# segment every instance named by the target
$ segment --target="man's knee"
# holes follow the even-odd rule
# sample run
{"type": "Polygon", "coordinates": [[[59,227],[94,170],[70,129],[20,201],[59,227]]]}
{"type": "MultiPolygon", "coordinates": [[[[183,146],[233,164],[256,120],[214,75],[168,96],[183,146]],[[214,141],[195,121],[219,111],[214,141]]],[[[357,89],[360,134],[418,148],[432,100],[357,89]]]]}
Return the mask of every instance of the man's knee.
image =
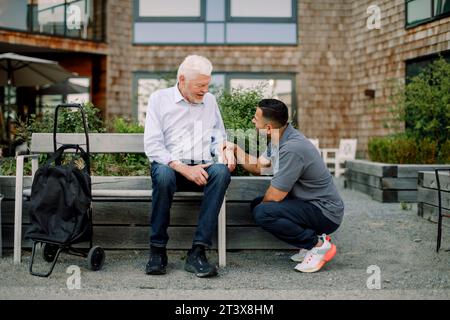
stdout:
{"type": "Polygon", "coordinates": [[[265,203],[261,203],[259,204],[253,208],[253,216],[255,221],[258,225],[263,226],[273,220],[271,204],[265,203]]]}
{"type": "Polygon", "coordinates": [[[158,164],[152,168],[152,182],[157,184],[158,187],[163,187],[176,186],[176,176],[175,171],[168,166],[166,165],[160,165],[158,164]]]}
{"type": "Polygon", "coordinates": [[[252,210],[252,213],[255,208],[257,206],[262,203],[262,201],[264,197],[259,197],[255,198],[255,199],[251,201],[250,206],[251,212],[252,210]]]}
{"type": "Polygon", "coordinates": [[[209,167],[208,174],[209,177],[221,180],[225,183],[228,184],[231,180],[231,176],[230,171],[229,171],[227,166],[223,164],[214,164],[209,167]]]}

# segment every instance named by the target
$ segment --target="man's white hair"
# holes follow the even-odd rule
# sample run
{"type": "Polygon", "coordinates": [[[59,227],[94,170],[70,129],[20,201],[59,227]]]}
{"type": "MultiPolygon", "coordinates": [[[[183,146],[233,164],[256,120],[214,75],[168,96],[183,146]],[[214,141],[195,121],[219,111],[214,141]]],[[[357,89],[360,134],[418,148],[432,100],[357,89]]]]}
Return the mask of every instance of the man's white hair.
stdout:
{"type": "Polygon", "coordinates": [[[177,75],[177,80],[179,80],[182,74],[186,79],[186,80],[190,80],[195,79],[198,75],[202,75],[211,76],[213,68],[212,63],[206,58],[202,56],[196,55],[188,55],[184,60],[179,67],[177,75]]]}

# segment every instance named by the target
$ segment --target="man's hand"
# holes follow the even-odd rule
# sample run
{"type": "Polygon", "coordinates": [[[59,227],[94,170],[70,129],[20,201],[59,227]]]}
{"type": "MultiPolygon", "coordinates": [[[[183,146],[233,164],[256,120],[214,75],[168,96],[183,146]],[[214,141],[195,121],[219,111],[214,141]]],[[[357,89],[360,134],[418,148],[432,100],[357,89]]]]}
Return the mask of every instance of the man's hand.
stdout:
{"type": "Polygon", "coordinates": [[[204,168],[206,168],[212,164],[200,164],[202,165],[189,166],[185,165],[181,167],[180,168],[179,173],[181,174],[189,180],[195,183],[200,186],[205,186],[207,183],[208,178],[208,174],[204,168]]]}
{"type": "Polygon", "coordinates": [[[235,153],[235,145],[232,143],[227,141],[223,144],[219,150],[220,150],[219,158],[219,162],[225,164],[228,168],[231,173],[235,170],[237,161],[236,162],[235,153]]]}

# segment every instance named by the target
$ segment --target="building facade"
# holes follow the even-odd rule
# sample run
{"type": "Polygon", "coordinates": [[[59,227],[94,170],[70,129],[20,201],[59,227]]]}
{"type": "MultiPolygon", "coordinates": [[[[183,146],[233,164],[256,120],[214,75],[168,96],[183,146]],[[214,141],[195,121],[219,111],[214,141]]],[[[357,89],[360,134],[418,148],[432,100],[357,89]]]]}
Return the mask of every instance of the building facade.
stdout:
{"type": "Polygon", "coordinates": [[[0,1],[0,52],[12,52],[58,60],[65,67],[89,79],[89,97],[107,116],[120,115],[142,120],[145,115],[146,100],[151,91],[166,84],[173,77],[177,67],[187,54],[199,54],[208,57],[214,65],[213,82],[224,87],[251,86],[264,81],[268,95],[277,96],[290,106],[291,118],[308,137],[320,139],[320,147],[336,147],[340,138],[357,138],[360,156],[365,156],[369,137],[389,134],[383,123],[389,115],[387,110],[372,105],[387,103],[390,92],[386,85],[387,79],[397,79],[404,82],[408,70],[415,70],[440,53],[447,56],[450,46],[450,1],[441,0],[302,0],[47,0],[0,1]],[[73,5],[79,5],[83,14],[79,28],[72,28],[73,5]],[[8,11],[6,3],[23,4],[8,11]],[[15,17],[7,12],[23,13],[15,17]]]}

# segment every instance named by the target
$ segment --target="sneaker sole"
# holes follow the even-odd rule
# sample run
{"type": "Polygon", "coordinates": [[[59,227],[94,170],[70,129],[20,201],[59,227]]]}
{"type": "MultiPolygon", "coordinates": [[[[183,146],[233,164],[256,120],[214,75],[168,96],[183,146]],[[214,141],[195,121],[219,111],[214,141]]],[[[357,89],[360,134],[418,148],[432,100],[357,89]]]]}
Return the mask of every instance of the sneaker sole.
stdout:
{"type": "Polygon", "coordinates": [[[330,249],[325,255],[323,261],[320,262],[316,268],[304,270],[300,270],[296,268],[294,269],[300,272],[307,273],[311,273],[318,272],[324,265],[332,260],[336,254],[337,250],[336,246],[333,243],[330,249]]]}
{"type": "Polygon", "coordinates": [[[304,259],[304,257],[300,259],[299,257],[298,259],[298,257],[296,254],[290,257],[290,259],[291,261],[301,263],[304,259]]]}
{"type": "Polygon", "coordinates": [[[185,265],[185,269],[187,272],[194,273],[197,277],[204,278],[217,276],[218,274],[217,270],[215,270],[205,273],[198,273],[193,266],[189,265],[185,265]]]}
{"type": "MultiPolygon", "coordinates": [[[[298,256],[298,252],[297,254],[292,255],[290,258],[291,261],[299,263],[303,262],[304,258],[304,257],[300,259],[298,256]]],[[[330,242],[331,242],[331,238],[330,236],[326,236],[326,240],[330,242]]]]}

